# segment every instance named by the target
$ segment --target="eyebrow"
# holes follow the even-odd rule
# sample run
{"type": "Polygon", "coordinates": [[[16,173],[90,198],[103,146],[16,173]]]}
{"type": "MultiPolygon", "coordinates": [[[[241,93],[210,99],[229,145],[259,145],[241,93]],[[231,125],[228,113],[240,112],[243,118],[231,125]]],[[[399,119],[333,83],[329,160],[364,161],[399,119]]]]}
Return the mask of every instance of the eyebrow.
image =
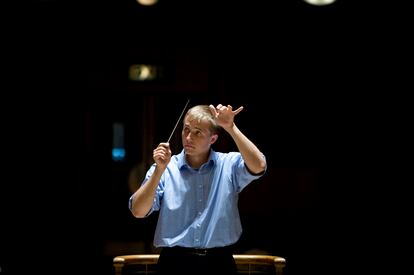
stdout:
{"type": "Polygon", "coordinates": [[[196,129],[202,132],[203,132],[206,130],[198,127],[191,128],[190,124],[186,124],[188,123],[184,124],[184,126],[189,128],[192,129],[196,129]]]}

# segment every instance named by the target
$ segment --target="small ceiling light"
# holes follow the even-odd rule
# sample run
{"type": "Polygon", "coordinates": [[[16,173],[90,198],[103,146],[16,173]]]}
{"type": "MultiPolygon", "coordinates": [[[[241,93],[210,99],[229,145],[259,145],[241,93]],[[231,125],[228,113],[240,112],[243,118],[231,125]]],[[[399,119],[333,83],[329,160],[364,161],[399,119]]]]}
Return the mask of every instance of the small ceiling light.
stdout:
{"type": "Polygon", "coordinates": [[[331,4],[335,2],[337,0],[303,0],[309,4],[318,6],[322,6],[331,4]]]}
{"type": "Polygon", "coordinates": [[[147,6],[155,5],[158,1],[159,0],[136,0],[139,4],[147,6]]]}
{"type": "Polygon", "coordinates": [[[149,81],[157,79],[160,75],[160,69],[159,67],[154,65],[140,64],[134,64],[129,67],[129,79],[133,81],[149,81]]]}

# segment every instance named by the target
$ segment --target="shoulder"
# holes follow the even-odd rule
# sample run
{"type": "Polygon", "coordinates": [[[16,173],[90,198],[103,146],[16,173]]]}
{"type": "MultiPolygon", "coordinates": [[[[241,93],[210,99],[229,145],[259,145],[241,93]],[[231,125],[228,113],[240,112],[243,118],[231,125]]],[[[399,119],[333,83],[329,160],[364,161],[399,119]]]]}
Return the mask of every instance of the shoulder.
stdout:
{"type": "Polygon", "coordinates": [[[214,152],[214,159],[219,162],[234,161],[238,161],[236,160],[241,159],[241,154],[238,152],[214,152]]]}
{"type": "Polygon", "coordinates": [[[172,156],[169,163],[167,167],[167,169],[172,170],[170,169],[176,170],[174,169],[179,169],[183,166],[185,165],[185,158],[183,153],[179,153],[179,154],[172,155],[172,156]]]}

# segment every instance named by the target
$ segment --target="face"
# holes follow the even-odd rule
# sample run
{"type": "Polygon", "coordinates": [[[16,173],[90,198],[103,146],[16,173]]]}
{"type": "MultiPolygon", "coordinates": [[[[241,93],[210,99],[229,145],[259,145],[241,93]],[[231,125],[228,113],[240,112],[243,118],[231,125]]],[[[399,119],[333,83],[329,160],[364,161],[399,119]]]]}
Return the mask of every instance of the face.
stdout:
{"type": "Polygon", "coordinates": [[[211,134],[210,130],[209,123],[205,121],[199,121],[192,119],[187,116],[184,120],[184,123],[182,133],[182,141],[186,154],[191,156],[204,154],[208,152],[210,148],[211,144],[213,144],[217,139],[217,134],[211,134]]]}

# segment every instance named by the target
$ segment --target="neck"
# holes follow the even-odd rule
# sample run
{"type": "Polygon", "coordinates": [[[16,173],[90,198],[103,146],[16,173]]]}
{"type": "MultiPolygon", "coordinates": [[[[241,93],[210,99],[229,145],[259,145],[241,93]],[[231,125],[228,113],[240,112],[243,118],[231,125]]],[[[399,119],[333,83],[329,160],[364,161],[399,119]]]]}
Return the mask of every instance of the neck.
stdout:
{"type": "Polygon", "coordinates": [[[187,163],[193,168],[196,169],[200,168],[202,164],[206,163],[208,159],[210,151],[210,150],[204,154],[195,156],[187,155],[186,156],[187,163]]]}

